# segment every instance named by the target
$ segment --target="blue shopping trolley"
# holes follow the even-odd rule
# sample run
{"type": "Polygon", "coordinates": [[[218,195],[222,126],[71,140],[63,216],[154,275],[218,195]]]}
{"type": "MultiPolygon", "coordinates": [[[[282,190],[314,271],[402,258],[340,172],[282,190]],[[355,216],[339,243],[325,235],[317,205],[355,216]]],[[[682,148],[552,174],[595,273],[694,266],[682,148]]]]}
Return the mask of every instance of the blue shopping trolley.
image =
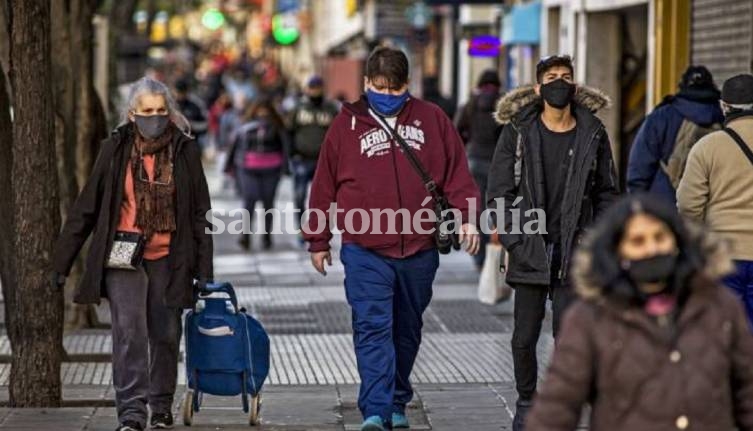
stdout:
{"type": "Polygon", "coordinates": [[[199,411],[203,394],[222,396],[230,396],[241,395],[243,411],[248,414],[250,426],[258,424],[261,405],[261,390],[269,372],[270,360],[270,348],[268,336],[260,323],[239,307],[235,292],[231,283],[209,283],[198,292],[193,310],[187,313],[185,321],[187,392],[183,402],[183,421],[186,426],[192,425],[194,413],[199,411]]]}

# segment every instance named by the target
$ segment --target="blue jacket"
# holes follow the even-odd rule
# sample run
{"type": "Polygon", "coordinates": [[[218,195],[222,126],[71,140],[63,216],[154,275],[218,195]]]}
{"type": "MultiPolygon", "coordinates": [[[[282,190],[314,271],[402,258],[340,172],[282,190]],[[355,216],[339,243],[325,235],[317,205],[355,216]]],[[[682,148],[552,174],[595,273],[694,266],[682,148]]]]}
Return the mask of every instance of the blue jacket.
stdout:
{"type": "Polygon", "coordinates": [[[627,170],[627,188],[630,193],[645,191],[659,194],[672,202],[676,202],[675,191],[669,179],[660,166],[660,161],[666,161],[672,153],[678,132],[685,118],[701,126],[708,126],[725,121],[718,102],[700,102],[681,97],[672,97],[663,103],[646,118],[635,139],[631,148],[627,170]]]}

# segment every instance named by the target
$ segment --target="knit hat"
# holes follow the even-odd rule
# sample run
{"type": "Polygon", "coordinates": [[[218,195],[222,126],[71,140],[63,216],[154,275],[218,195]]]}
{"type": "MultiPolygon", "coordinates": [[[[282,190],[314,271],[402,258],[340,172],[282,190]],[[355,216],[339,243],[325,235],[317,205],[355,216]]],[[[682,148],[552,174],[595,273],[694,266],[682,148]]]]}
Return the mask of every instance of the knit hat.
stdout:
{"type": "Polygon", "coordinates": [[[724,102],[731,105],[742,105],[753,104],[753,75],[749,74],[741,74],[728,79],[723,86],[721,97],[724,102]]]}
{"type": "Polygon", "coordinates": [[[702,102],[717,102],[719,98],[720,93],[709,70],[704,66],[689,66],[683,74],[679,86],[680,91],[677,95],[685,98],[702,102]]]}
{"type": "Polygon", "coordinates": [[[708,69],[704,66],[689,66],[683,74],[679,86],[682,89],[696,88],[699,89],[711,88],[716,89],[712,75],[708,69]]]}
{"type": "Polygon", "coordinates": [[[477,85],[479,87],[486,85],[492,85],[501,86],[501,82],[497,72],[492,69],[488,69],[483,71],[479,78],[477,85]]]}

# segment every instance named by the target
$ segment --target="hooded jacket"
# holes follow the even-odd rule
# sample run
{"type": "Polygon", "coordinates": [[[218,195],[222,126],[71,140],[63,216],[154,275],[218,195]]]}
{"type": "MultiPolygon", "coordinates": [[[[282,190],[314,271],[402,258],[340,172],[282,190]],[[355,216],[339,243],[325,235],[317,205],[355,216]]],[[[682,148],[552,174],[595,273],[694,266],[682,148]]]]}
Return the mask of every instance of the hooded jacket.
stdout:
{"type": "Polygon", "coordinates": [[[631,148],[627,170],[627,188],[630,193],[641,191],[648,191],[658,194],[675,203],[675,191],[668,176],[661,168],[661,162],[666,162],[672,153],[682,122],[686,119],[702,127],[707,127],[724,122],[724,117],[717,101],[697,101],[681,96],[674,96],[669,98],[650,114],[646,118],[637,135],[631,148]]]}
{"type": "MultiPolygon", "coordinates": [[[[114,239],[124,193],[124,185],[127,162],[134,142],[133,124],[126,124],[115,129],[109,138],[103,142],[91,174],[75,203],[71,208],[55,246],[53,258],[53,270],[60,274],[67,275],[76,257],[88,237],[92,237],[82,278],[74,294],[74,302],[82,304],[99,303],[102,297],[106,297],[105,280],[105,262],[114,239]]],[[[173,179],[175,186],[176,231],[172,233],[168,258],[171,271],[171,278],[165,294],[165,304],[170,307],[191,307],[193,303],[193,278],[211,280],[213,276],[213,236],[205,231],[212,226],[205,216],[212,208],[201,161],[200,150],[195,140],[182,133],[177,133],[171,145],[175,146],[173,179]]]]}
{"type": "MultiPolygon", "coordinates": [[[[541,233],[525,234],[525,226],[537,231],[547,223],[539,221],[533,209],[545,209],[546,196],[541,137],[534,125],[543,110],[543,103],[531,85],[510,92],[499,101],[496,114],[497,121],[505,126],[496,147],[489,174],[487,197],[487,205],[499,231],[500,240],[509,253],[509,262],[506,276],[509,283],[549,285],[551,280],[551,251],[541,233]],[[498,208],[496,199],[504,200],[504,208],[498,208]],[[520,181],[516,180],[516,164],[520,170],[520,181]]],[[[561,210],[561,257],[559,279],[566,279],[572,249],[585,228],[618,197],[619,192],[609,140],[604,125],[593,113],[609,104],[609,98],[598,90],[580,86],[571,106],[577,123],[575,141],[570,158],[561,210]]]]}
{"type": "MultiPolygon", "coordinates": [[[[421,179],[398,146],[369,114],[367,99],[363,98],[354,103],[345,104],[328,131],[321,149],[310,195],[308,228],[304,228],[304,239],[310,243],[309,252],[328,251],[331,238],[330,223],[335,221],[329,211],[331,204],[336,203],[338,210],[336,220],[338,228],[344,230],[342,243],[354,243],[388,257],[403,258],[435,246],[430,232],[435,226],[434,222],[426,221],[433,212],[433,202],[421,179]],[[398,218],[390,223],[388,213],[400,211],[398,218]],[[371,223],[364,221],[364,214],[368,214],[371,223]],[[422,222],[414,224],[420,215],[422,222]]],[[[411,97],[398,115],[396,121],[398,131],[447,198],[451,206],[459,211],[463,222],[477,223],[478,215],[470,212],[468,198],[479,205],[479,191],[469,172],[462,141],[446,114],[436,105],[411,97]]]]}
{"type": "Polygon", "coordinates": [[[706,268],[692,276],[686,285],[686,297],[672,325],[653,320],[641,309],[613,299],[604,287],[593,283],[591,274],[599,272],[584,250],[578,254],[573,271],[576,288],[581,297],[565,314],[561,333],[549,369],[526,422],[526,431],[564,431],[577,429],[583,405],[590,403],[590,429],[594,431],[675,430],[753,430],[753,336],[739,300],[728,290],[714,281],[731,267],[730,258],[718,255],[707,260],[706,268]]]}

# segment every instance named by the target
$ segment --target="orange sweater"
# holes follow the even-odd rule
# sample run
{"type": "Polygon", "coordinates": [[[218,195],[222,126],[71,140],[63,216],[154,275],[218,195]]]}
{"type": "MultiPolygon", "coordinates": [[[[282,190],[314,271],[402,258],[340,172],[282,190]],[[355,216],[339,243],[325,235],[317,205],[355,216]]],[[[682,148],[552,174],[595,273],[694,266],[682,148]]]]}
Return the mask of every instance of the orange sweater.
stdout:
{"type": "MultiPolygon", "coordinates": [[[[127,162],[124,190],[124,198],[121,205],[120,216],[117,231],[137,232],[141,233],[141,230],[135,225],[136,217],[136,202],[134,190],[134,182],[131,162],[127,162]]],[[[156,232],[146,244],[144,252],[144,259],[149,260],[156,260],[169,255],[169,249],[171,237],[171,233],[167,232],[156,232]]],[[[153,181],[154,169],[154,155],[144,155],[143,158],[145,169],[150,181],[153,181]]]]}

